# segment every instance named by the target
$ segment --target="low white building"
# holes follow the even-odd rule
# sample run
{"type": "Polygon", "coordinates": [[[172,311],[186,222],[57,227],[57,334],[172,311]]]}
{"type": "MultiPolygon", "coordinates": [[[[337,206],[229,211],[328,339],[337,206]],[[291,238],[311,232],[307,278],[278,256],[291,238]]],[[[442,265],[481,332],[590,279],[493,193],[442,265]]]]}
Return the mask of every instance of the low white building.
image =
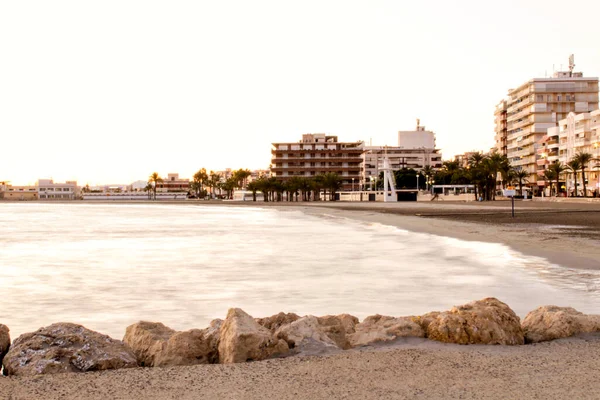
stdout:
{"type": "Polygon", "coordinates": [[[54,183],[52,179],[39,179],[36,185],[37,186],[40,200],[75,200],[79,194],[76,181],[68,181],[64,183],[54,183]]]}

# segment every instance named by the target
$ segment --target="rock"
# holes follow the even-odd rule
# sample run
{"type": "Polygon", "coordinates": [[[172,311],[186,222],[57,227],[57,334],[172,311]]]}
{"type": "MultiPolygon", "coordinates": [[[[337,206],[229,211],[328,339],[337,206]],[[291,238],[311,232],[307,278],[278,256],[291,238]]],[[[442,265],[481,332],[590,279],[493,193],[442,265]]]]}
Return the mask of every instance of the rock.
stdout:
{"type": "Polygon", "coordinates": [[[0,324],[0,366],[1,368],[3,358],[8,351],[9,350],[11,341],[10,340],[9,329],[6,325],[0,324]]]}
{"type": "Polygon", "coordinates": [[[152,367],[216,363],[218,359],[218,345],[219,331],[222,320],[213,320],[209,328],[203,330],[195,329],[182,332],[178,332],[160,323],[142,321],[128,327],[123,340],[132,348],[142,366],[152,367]]]}
{"type": "Polygon", "coordinates": [[[595,332],[600,331],[600,315],[586,315],[570,307],[559,307],[550,305],[540,307],[535,310],[528,313],[523,321],[522,326],[525,336],[526,343],[534,343],[569,337],[577,334],[595,332]]]}
{"type": "Polygon", "coordinates": [[[81,372],[134,367],[138,365],[135,355],[128,345],[120,341],[90,330],[80,325],[69,323],[57,323],[46,327],[41,328],[35,332],[24,334],[17,338],[6,355],[3,362],[6,374],[19,376],[68,372],[81,372]]]}
{"type": "Polygon", "coordinates": [[[323,353],[332,350],[339,350],[340,348],[328,335],[320,323],[318,318],[314,316],[306,316],[281,327],[276,331],[275,336],[286,341],[289,347],[296,353],[300,353],[306,355],[313,355],[323,353]]]}
{"type": "Polygon", "coordinates": [[[351,347],[355,347],[368,345],[379,342],[391,341],[401,337],[425,337],[425,333],[422,327],[410,317],[402,317],[396,318],[388,316],[375,315],[367,317],[362,323],[356,325],[354,333],[347,336],[351,347]]]}
{"type": "Polygon", "coordinates": [[[289,350],[287,343],[283,340],[277,338],[267,329],[259,324],[250,316],[242,310],[238,308],[233,308],[228,311],[227,317],[220,329],[220,338],[218,347],[219,359],[219,363],[237,363],[249,361],[256,361],[287,353],[289,350]]]}
{"type": "Polygon", "coordinates": [[[274,332],[282,326],[291,323],[301,318],[297,314],[293,313],[285,313],[281,312],[277,314],[269,317],[261,318],[257,318],[256,321],[258,324],[274,332]]]}
{"type": "Polygon", "coordinates": [[[320,326],[323,331],[335,342],[337,346],[343,349],[349,349],[351,346],[346,336],[354,332],[355,327],[359,322],[358,318],[348,314],[342,314],[336,316],[330,315],[317,318],[320,326]]]}
{"type": "Polygon", "coordinates": [[[461,306],[453,307],[450,311],[442,312],[438,314],[429,314],[427,318],[421,318],[421,322],[427,325],[426,336],[430,339],[448,343],[467,344],[490,344],[519,345],[524,343],[524,337],[519,318],[506,304],[494,298],[487,298],[482,300],[472,302],[461,306]]]}

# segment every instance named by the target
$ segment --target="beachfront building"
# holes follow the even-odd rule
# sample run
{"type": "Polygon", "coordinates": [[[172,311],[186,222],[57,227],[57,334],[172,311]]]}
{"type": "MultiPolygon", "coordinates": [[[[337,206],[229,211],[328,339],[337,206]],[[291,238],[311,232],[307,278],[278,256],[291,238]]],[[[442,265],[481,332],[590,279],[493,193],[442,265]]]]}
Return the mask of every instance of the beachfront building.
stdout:
{"type": "MultiPolygon", "coordinates": [[[[557,127],[549,128],[547,134],[538,141],[537,153],[539,157],[537,161],[538,168],[537,172],[538,178],[537,184],[541,187],[550,186],[544,179],[544,173],[553,162],[558,161],[566,165],[577,153],[589,153],[596,158],[600,157],[600,110],[595,110],[589,113],[569,113],[567,117],[559,121],[557,127]]],[[[593,195],[594,191],[600,191],[599,172],[596,167],[596,162],[592,162],[586,166],[587,196],[593,195]]],[[[564,182],[564,190],[571,195],[575,189],[575,181],[572,173],[564,175],[560,182],[564,182]]],[[[577,178],[579,195],[583,195],[582,175],[580,171],[577,178]]]]}
{"type": "MultiPolygon", "coordinates": [[[[572,72],[572,64],[569,72],[555,72],[551,78],[534,78],[509,91],[506,103],[506,153],[512,166],[524,169],[530,173],[528,186],[536,186],[538,181],[538,145],[549,129],[557,126],[558,122],[566,118],[569,113],[587,113],[598,108],[598,77],[584,77],[582,72],[572,72]]],[[[499,149],[504,145],[500,142],[499,149]]],[[[496,127],[497,133],[501,127],[496,127]]],[[[497,119],[502,120],[501,116],[497,119]]]]}
{"type": "Polygon", "coordinates": [[[495,149],[499,154],[503,155],[507,155],[507,100],[502,100],[496,107],[494,114],[495,124],[495,149]]]}
{"type": "Polygon", "coordinates": [[[383,165],[383,160],[386,156],[390,163],[392,170],[397,170],[405,168],[410,168],[419,171],[428,166],[434,169],[442,168],[442,155],[439,149],[435,149],[435,132],[426,130],[421,124],[418,119],[415,131],[398,131],[398,146],[365,146],[361,164],[361,185],[363,189],[369,188],[379,175],[383,165]]]}
{"type": "Polygon", "coordinates": [[[157,192],[164,193],[179,193],[183,192],[188,193],[190,190],[190,180],[188,179],[179,178],[179,173],[168,173],[166,178],[163,178],[163,182],[159,182],[157,185],[157,192]]]}
{"type": "Polygon", "coordinates": [[[467,152],[460,154],[454,156],[454,161],[458,163],[459,167],[464,168],[468,168],[469,166],[469,160],[476,154],[478,154],[482,152],[474,151],[469,151],[471,152],[467,152]]]}
{"type": "Polygon", "coordinates": [[[21,201],[30,200],[39,200],[39,195],[37,186],[21,186],[5,185],[0,193],[2,194],[1,198],[8,200],[17,200],[21,201]]]}
{"type": "Polygon", "coordinates": [[[272,143],[272,149],[271,174],[278,179],[285,181],[295,177],[312,177],[330,172],[337,173],[342,179],[342,190],[349,190],[358,189],[361,173],[362,154],[364,145],[362,141],[352,142],[339,142],[338,137],[320,133],[318,134],[304,134],[301,141],[288,143],[272,143]]]}
{"type": "Polygon", "coordinates": [[[38,191],[40,200],[75,200],[79,194],[76,181],[67,181],[64,183],[56,183],[51,179],[39,179],[36,184],[38,191]]]}

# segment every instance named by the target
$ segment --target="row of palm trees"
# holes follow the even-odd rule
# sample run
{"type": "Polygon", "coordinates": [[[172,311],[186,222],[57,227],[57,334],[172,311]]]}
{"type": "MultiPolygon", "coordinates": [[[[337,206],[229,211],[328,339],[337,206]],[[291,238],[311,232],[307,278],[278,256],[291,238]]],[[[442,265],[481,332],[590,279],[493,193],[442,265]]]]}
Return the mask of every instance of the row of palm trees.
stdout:
{"type": "Polygon", "coordinates": [[[320,192],[324,192],[324,196],[329,196],[329,200],[335,200],[336,194],[341,189],[342,179],[337,173],[326,173],[310,177],[293,177],[286,181],[281,180],[274,177],[261,176],[247,185],[247,189],[253,193],[253,201],[256,201],[256,193],[262,191],[264,202],[285,201],[299,201],[299,197],[304,201],[320,201],[320,192]]]}
{"type": "Polygon", "coordinates": [[[573,174],[574,184],[574,189],[573,196],[577,196],[578,192],[578,174],[581,170],[581,174],[583,189],[583,197],[587,197],[587,192],[586,171],[592,161],[598,164],[594,168],[600,168],[600,158],[594,158],[592,154],[584,152],[578,152],[571,160],[565,164],[559,161],[556,161],[547,168],[544,173],[544,178],[549,184],[551,193],[553,190],[552,184],[556,182],[556,195],[557,197],[560,191],[559,182],[560,178],[564,173],[573,174]]]}

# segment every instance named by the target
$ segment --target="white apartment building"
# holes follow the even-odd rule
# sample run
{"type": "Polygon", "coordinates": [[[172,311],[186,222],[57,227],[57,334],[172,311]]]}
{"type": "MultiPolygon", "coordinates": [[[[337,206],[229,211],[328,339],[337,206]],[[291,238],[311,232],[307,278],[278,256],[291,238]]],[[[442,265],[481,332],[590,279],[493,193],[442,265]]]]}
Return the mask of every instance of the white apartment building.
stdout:
{"type": "MultiPolygon", "coordinates": [[[[556,161],[566,164],[578,153],[591,153],[596,159],[600,159],[600,110],[596,110],[589,113],[569,113],[566,118],[559,121],[557,127],[549,128],[547,134],[538,143],[538,158],[537,162],[538,186],[545,186],[545,182],[542,178],[549,165],[556,161]]],[[[586,165],[587,195],[592,195],[594,190],[600,191],[599,170],[595,167],[597,162],[591,162],[590,165],[586,165]]],[[[571,174],[566,174],[561,181],[565,181],[565,190],[570,193],[574,188],[574,180],[571,174]]],[[[578,191],[582,193],[583,187],[580,172],[578,178],[578,191]]]]}
{"type": "MultiPolygon", "coordinates": [[[[583,76],[582,72],[568,72],[557,72],[550,78],[538,78],[532,79],[509,91],[506,103],[506,153],[512,165],[524,169],[530,173],[529,186],[534,186],[538,182],[537,165],[538,154],[537,147],[542,138],[546,135],[549,128],[557,127],[559,121],[566,118],[569,113],[588,113],[598,108],[598,77],[588,78],[583,76]]],[[[496,107],[496,147],[502,154],[503,142],[503,130],[502,105],[496,107]]]]}
{"type": "Polygon", "coordinates": [[[36,184],[40,200],[73,200],[77,198],[78,194],[77,181],[67,181],[64,183],[54,183],[52,179],[39,179],[36,184]]]}
{"type": "Polygon", "coordinates": [[[370,182],[378,177],[383,164],[384,157],[387,157],[393,170],[398,170],[404,168],[411,168],[419,171],[428,166],[438,169],[442,167],[442,155],[439,150],[435,148],[435,133],[431,131],[427,131],[424,126],[420,126],[420,122],[418,119],[416,130],[412,131],[398,131],[398,146],[365,146],[362,156],[361,173],[361,183],[363,188],[369,187],[370,182]]]}

